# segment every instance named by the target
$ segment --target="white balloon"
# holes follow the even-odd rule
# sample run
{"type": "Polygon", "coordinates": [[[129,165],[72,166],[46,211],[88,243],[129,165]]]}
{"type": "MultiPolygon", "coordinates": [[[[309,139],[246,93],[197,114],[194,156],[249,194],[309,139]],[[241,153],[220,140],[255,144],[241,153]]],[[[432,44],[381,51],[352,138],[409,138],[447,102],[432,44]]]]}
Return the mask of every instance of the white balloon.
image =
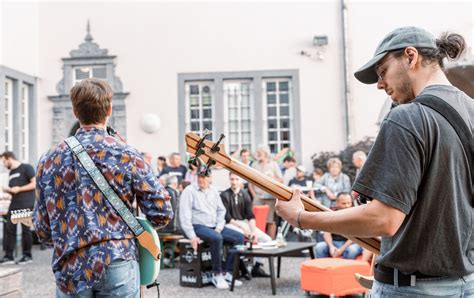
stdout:
{"type": "Polygon", "coordinates": [[[144,115],[140,122],[141,127],[144,132],[151,134],[157,132],[160,128],[161,122],[160,118],[155,114],[147,114],[145,115],[144,115]]]}

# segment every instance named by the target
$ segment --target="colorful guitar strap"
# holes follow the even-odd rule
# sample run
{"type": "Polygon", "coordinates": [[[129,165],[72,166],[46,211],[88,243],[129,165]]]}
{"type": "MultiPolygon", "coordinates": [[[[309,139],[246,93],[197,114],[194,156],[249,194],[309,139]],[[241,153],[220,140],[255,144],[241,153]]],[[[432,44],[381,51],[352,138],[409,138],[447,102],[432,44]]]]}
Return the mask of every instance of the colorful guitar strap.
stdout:
{"type": "Polygon", "coordinates": [[[65,140],[66,143],[80,162],[91,178],[107,200],[113,207],[118,214],[132,231],[136,237],[143,233],[145,231],[143,227],[123,202],[112,188],[106,179],[97,167],[85,150],[83,146],[75,136],[71,136],[65,140]]]}

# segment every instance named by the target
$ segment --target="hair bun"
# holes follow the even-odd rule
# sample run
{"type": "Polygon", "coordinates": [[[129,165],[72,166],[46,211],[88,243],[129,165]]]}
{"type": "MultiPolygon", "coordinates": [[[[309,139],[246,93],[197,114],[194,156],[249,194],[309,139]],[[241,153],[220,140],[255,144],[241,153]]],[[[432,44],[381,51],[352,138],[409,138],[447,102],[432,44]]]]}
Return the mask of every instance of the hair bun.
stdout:
{"type": "Polygon", "coordinates": [[[440,51],[440,53],[443,57],[447,57],[449,59],[455,59],[459,58],[464,51],[466,47],[466,43],[464,38],[460,35],[455,33],[444,32],[436,41],[436,43],[440,51]]]}

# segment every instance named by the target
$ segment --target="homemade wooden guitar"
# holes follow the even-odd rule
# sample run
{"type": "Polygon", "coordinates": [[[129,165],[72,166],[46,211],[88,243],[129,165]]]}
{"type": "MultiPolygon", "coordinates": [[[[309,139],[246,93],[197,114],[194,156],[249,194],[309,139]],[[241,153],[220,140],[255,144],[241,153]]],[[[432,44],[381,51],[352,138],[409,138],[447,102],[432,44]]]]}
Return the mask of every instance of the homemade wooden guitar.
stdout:
{"type": "MultiPolygon", "coordinates": [[[[276,197],[277,199],[287,201],[291,199],[292,195],[292,189],[281,183],[232,158],[225,152],[224,145],[220,143],[225,136],[221,134],[219,140],[215,142],[205,139],[210,135],[210,131],[205,131],[202,138],[192,132],[188,132],[185,136],[186,143],[188,152],[194,156],[188,161],[196,166],[205,165],[209,168],[213,166],[223,167],[236,174],[276,197]]],[[[351,237],[345,236],[349,239],[375,254],[380,255],[380,239],[376,238],[369,238],[351,237]]],[[[315,212],[331,212],[333,211],[303,194],[301,198],[305,207],[305,210],[315,212]]]]}

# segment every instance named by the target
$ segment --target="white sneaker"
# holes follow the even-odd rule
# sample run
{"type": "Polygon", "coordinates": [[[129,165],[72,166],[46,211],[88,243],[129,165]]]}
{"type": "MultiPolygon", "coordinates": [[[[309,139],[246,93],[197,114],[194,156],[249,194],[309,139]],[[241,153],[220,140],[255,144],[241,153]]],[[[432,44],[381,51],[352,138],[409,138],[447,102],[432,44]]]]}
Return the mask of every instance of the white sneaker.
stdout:
{"type": "MultiPolygon", "coordinates": [[[[225,279],[228,283],[230,285],[232,281],[233,275],[231,273],[227,272],[225,275],[225,279]]],[[[234,285],[235,286],[237,287],[242,286],[243,283],[240,280],[236,279],[235,278],[234,285]]]]}
{"type": "Polygon", "coordinates": [[[211,281],[216,288],[221,289],[229,289],[229,285],[228,284],[224,278],[225,277],[221,274],[214,274],[211,280],[211,281]]]}

